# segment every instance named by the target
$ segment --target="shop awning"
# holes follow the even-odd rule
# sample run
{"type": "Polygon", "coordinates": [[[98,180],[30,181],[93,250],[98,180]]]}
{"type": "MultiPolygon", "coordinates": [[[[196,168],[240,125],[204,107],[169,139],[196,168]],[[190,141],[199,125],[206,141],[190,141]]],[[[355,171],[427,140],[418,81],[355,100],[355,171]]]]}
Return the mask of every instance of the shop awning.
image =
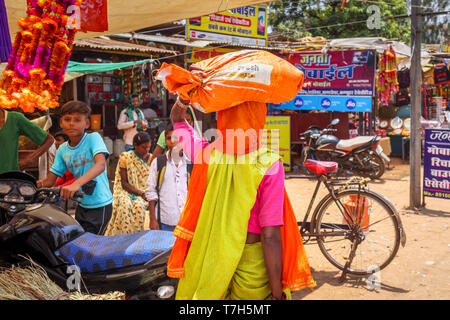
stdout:
{"type": "MultiPolygon", "coordinates": [[[[324,48],[323,50],[332,49],[370,49],[375,50],[379,53],[383,53],[384,50],[388,50],[391,45],[397,56],[400,61],[398,66],[400,69],[404,67],[410,68],[411,54],[411,48],[403,42],[395,41],[380,37],[362,37],[360,38],[344,38],[331,40],[324,48]]],[[[431,55],[426,51],[422,49],[421,56],[421,63],[423,67],[431,60],[431,55]]]]}
{"type": "Polygon", "coordinates": [[[93,49],[105,51],[115,51],[128,52],[132,53],[135,52],[144,53],[149,55],[153,54],[164,55],[173,55],[179,53],[176,51],[168,50],[147,46],[127,42],[112,40],[106,37],[102,36],[102,37],[74,40],[74,47],[79,49],[82,48],[93,49]]]}
{"type": "MultiPolygon", "coordinates": [[[[235,8],[267,2],[267,0],[175,0],[168,1],[152,0],[131,0],[127,1],[119,0],[108,0],[108,22],[109,30],[103,33],[91,32],[84,33],[79,31],[76,36],[77,39],[90,38],[106,34],[111,34],[129,32],[182,19],[196,17],[235,8]]],[[[8,15],[8,23],[12,40],[19,29],[17,21],[26,15],[26,11],[27,5],[26,0],[5,0],[6,7],[8,15]]]]}
{"type": "Polygon", "coordinates": [[[145,60],[132,61],[128,62],[112,63],[80,63],[82,62],[69,61],[68,68],[67,66],[66,72],[72,72],[85,74],[105,72],[120,69],[139,64],[147,63],[153,61],[150,59],[143,59],[145,60]]]}
{"type": "MultiPolygon", "coordinates": [[[[66,82],[87,74],[105,72],[124,68],[145,63],[148,63],[152,61],[151,59],[144,59],[144,60],[116,63],[84,63],[72,61],[70,60],[64,77],[64,81],[66,82]]],[[[2,73],[8,63],[2,63],[0,66],[0,80],[2,77],[2,73]]]]}

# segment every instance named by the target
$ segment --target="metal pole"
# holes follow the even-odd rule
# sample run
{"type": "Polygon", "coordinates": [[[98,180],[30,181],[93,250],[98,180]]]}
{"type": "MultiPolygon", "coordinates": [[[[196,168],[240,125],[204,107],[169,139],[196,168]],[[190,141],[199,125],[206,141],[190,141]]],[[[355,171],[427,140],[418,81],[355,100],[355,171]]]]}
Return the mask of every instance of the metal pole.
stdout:
{"type": "Polygon", "coordinates": [[[411,0],[411,47],[412,52],[411,63],[411,117],[410,150],[410,208],[418,208],[422,206],[421,187],[421,142],[420,127],[421,105],[421,88],[422,78],[421,55],[422,20],[421,12],[421,0],[411,0]]]}

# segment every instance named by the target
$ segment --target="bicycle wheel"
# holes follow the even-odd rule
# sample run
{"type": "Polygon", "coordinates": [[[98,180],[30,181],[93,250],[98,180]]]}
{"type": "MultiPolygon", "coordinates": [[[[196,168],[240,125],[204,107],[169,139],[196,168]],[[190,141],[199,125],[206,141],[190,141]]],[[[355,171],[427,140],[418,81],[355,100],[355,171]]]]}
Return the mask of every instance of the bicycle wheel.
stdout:
{"type": "Polygon", "coordinates": [[[355,239],[358,243],[353,260],[346,272],[356,275],[367,275],[383,269],[390,263],[397,253],[400,243],[400,232],[398,223],[394,213],[384,197],[370,190],[360,192],[352,189],[336,193],[336,201],[329,195],[315,216],[314,221],[314,231],[319,234],[317,241],[320,249],[326,258],[336,267],[343,270],[348,259],[355,239]],[[355,222],[347,222],[344,215],[350,220],[345,212],[344,207],[348,210],[349,214],[354,218],[355,222]]]}

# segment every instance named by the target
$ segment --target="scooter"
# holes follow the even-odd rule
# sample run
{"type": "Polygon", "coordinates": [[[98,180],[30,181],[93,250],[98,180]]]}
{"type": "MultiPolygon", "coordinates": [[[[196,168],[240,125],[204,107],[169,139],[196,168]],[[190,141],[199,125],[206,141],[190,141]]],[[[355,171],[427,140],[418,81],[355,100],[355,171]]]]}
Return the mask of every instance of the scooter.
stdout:
{"type": "MultiPolygon", "coordinates": [[[[112,291],[123,291],[128,299],[174,299],[178,281],[167,276],[167,264],[175,239],[171,232],[155,230],[144,231],[132,234],[112,236],[101,236],[86,232],[75,219],[54,203],[59,200],[60,188],[37,188],[35,177],[22,172],[15,171],[0,174],[0,220],[4,220],[0,228],[0,266],[7,267],[14,265],[27,265],[27,256],[44,268],[50,278],[63,289],[70,291],[77,289],[91,293],[104,293],[112,291]]],[[[77,192],[73,198],[83,197],[83,192],[77,192]]]]}
{"type": "Polygon", "coordinates": [[[331,128],[339,123],[339,119],[334,119],[326,128],[322,129],[316,126],[310,126],[301,136],[303,141],[302,158],[302,164],[308,159],[337,162],[342,170],[349,171],[353,174],[357,174],[364,177],[368,177],[372,179],[378,179],[384,174],[385,168],[385,160],[388,164],[391,160],[383,151],[382,147],[379,145],[380,137],[376,136],[362,136],[350,139],[340,139],[331,134],[338,130],[331,128]]]}

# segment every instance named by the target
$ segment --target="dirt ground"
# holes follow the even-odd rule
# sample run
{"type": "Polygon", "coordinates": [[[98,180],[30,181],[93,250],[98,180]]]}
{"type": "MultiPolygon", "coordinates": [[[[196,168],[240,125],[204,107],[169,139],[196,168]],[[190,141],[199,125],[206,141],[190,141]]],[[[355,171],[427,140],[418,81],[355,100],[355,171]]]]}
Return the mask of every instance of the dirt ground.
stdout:
{"type": "MultiPolygon", "coordinates": [[[[326,260],[316,243],[306,243],[305,247],[309,260],[313,276],[317,284],[316,288],[312,291],[308,289],[293,293],[293,299],[314,300],[327,300],[342,299],[349,300],[364,299],[402,300],[411,299],[450,299],[450,232],[449,228],[450,208],[450,200],[425,198],[426,207],[418,212],[408,210],[409,202],[409,163],[397,158],[392,158],[391,170],[387,170],[381,181],[371,182],[368,187],[385,195],[394,205],[400,214],[406,234],[407,239],[405,247],[400,247],[397,255],[390,265],[380,272],[381,285],[379,289],[369,289],[366,277],[348,276],[346,282],[342,283],[338,282],[341,272],[326,260]]],[[[315,181],[302,178],[286,179],[286,187],[298,219],[302,220],[314,190],[315,181]]],[[[323,189],[318,198],[324,194],[323,189]]]]}

